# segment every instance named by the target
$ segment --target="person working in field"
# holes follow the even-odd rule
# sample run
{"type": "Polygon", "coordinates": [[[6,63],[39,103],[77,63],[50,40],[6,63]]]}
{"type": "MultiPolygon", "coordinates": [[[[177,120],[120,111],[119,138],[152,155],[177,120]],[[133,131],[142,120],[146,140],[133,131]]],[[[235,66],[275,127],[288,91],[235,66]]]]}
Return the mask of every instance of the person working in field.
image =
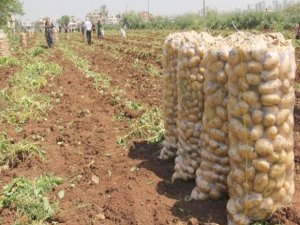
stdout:
{"type": "Polygon", "coordinates": [[[100,19],[97,23],[97,35],[98,39],[99,39],[104,37],[104,33],[102,32],[104,32],[103,25],[100,19]]]}
{"type": "Polygon", "coordinates": [[[121,29],[120,30],[123,42],[127,41],[126,40],[126,28],[125,27],[121,27],[121,29]]]}
{"type": "Polygon", "coordinates": [[[82,22],[81,29],[81,30],[83,41],[85,40],[85,26],[84,22],[82,22]]]}
{"type": "Polygon", "coordinates": [[[92,24],[89,20],[89,19],[88,17],[84,23],[84,28],[86,33],[88,45],[91,45],[92,41],[91,39],[92,29],[92,24]]]}
{"type": "Polygon", "coordinates": [[[51,22],[49,18],[47,18],[45,24],[45,35],[48,47],[51,48],[52,48],[54,43],[53,39],[54,31],[54,26],[52,22],[51,22]]]}
{"type": "Polygon", "coordinates": [[[300,21],[297,27],[297,30],[296,39],[300,39],[300,21]]]}

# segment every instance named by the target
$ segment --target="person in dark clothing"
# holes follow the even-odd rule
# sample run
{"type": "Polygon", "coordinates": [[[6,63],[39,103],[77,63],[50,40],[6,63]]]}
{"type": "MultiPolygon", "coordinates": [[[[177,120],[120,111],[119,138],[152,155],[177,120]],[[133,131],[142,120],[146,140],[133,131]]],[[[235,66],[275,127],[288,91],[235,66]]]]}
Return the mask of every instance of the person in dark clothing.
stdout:
{"type": "Polygon", "coordinates": [[[82,23],[81,30],[83,42],[85,39],[85,25],[83,21],[82,23]]]}
{"type": "Polygon", "coordinates": [[[103,38],[104,34],[103,36],[103,26],[101,20],[99,20],[97,24],[97,35],[98,39],[103,38]]]}
{"type": "Polygon", "coordinates": [[[51,48],[52,48],[54,44],[53,40],[54,30],[54,26],[52,22],[51,22],[49,18],[47,18],[45,24],[45,35],[48,47],[51,48]]]}
{"type": "Polygon", "coordinates": [[[96,26],[93,22],[92,26],[93,34],[97,33],[96,32],[96,26]]]}
{"type": "Polygon", "coordinates": [[[296,39],[300,39],[300,24],[299,22],[297,29],[297,30],[296,33],[297,31],[296,35],[296,39]]]}

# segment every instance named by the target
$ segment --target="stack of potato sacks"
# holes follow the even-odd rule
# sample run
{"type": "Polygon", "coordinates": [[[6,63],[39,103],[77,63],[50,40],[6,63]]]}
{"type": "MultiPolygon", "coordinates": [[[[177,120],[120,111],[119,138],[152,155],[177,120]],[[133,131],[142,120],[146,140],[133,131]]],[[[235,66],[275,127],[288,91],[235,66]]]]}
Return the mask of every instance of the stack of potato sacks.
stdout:
{"type": "Polygon", "coordinates": [[[9,53],[9,48],[8,39],[6,34],[2,32],[0,32],[0,57],[4,57],[9,55],[10,51],[9,53]]]}
{"type": "Polygon", "coordinates": [[[27,47],[27,40],[26,33],[21,33],[20,36],[20,43],[23,48],[27,47]]]}
{"type": "Polygon", "coordinates": [[[227,196],[227,190],[230,197],[227,206],[229,224],[238,225],[247,225],[254,221],[265,219],[269,217],[279,208],[291,202],[294,191],[293,112],[295,97],[293,85],[296,71],[295,52],[290,42],[286,41],[281,34],[255,35],[239,32],[224,39],[216,38],[213,44],[202,39],[197,38],[180,45],[172,52],[180,52],[177,61],[178,111],[177,119],[178,137],[178,148],[174,175],[173,179],[180,178],[186,180],[195,176],[195,165],[199,166],[196,173],[196,186],[191,195],[195,199],[203,200],[210,199],[218,199],[227,196]],[[203,116],[194,117],[196,110],[189,106],[196,105],[196,99],[199,105],[198,114],[203,116]],[[192,81],[201,80],[201,85],[195,87],[192,81]],[[200,55],[196,63],[190,60],[194,57],[200,55]],[[195,126],[187,127],[186,122],[192,122],[195,126]],[[202,94],[202,98],[198,98],[192,92],[202,94]],[[197,75],[204,75],[202,79],[197,79],[197,75]],[[202,46],[201,51],[197,52],[198,46],[202,46]],[[198,70],[188,66],[193,64],[198,70]],[[190,98],[183,98],[186,94],[190,98]],[[199,126],[201,130],[199,135],[199,126]]]}

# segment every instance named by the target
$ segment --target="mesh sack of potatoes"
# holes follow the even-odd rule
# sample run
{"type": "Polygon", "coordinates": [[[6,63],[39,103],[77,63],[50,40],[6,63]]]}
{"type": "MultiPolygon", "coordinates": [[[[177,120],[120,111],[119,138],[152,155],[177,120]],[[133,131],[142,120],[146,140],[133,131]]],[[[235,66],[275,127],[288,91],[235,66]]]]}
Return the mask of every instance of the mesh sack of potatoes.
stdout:
{"type": "Polygon", "coordinates": [[[0,33],[0,56],[4,57],[9,55],[10,51],[9,53],[9,47],[7,35],[4,33],[0,33]]]}
{"type": "Polygon", "coordinates": [[[25,33],[27,33],[28,38],[32,38],[32,32],[33,31],[29,30],[25,33]]]}
{"type": "Polygon", "coordinates": [[[166,39],[163,48],[163,99],[164,119],[164,123],[165,131],[164,135],[165,139],[163,145],[159,158],[164,159],[168,159],[175,158],[177,149],[177,145],[178,141],[177,136],[177,122],[178,112],[177,108],[178,104],[177,85],[177,73],[178,53],[178,49],[181,42],[184,41],[184,37],[183,33],[175,33],[169,35],[166,39]]]}
{"type": "Polygon", "coordinates": [[[244,38],[236,42],[230,51],[228,59],[229,66],[228,73],[228,88],[229,92],[228,103],[228,116],[230,125],[229,136],[229,142],[230,146],[229,153],[231,169],[227,181],[230,198],[227,205],[229,224],[240,225],[246,225],[258,220],[263,220],[269,217],[279,208],[291,202],[294,191],[294,178],[293,127],[294,123],[293,111],[295,96],[293,87],[296,67],[295,62],[295,52],[291,44],[278,34],[262,35],[257,36],[245,34],[244,38]]]}
{"type": "Polygon", "coordinates": [[[26,33],[21,33],[20,36],[20,42],[22,47],[27,47],[27,38],[26,33]]]}
{"type": "Polygon", "coordinates": [[[227,100],[228,95],[227,80],[228,59],[229,49],[225,41],[221,39],[222,40],[216,41],[216,46],[207,50],[204,56],[202,64],[205,72],[205,79],[203,87],[205,98],[204,110],[202,122],[202,127],[200,137],[200,146],[198,153],[201,159],[201,163],[196,172],[196,186],[192,192],[191,197],[198,200],[219,199],[227,195],[227,176],[230,170],[228,151],[228,133],[229,127],[227,109],[227,100]]]}
{"type": "Polygon", "coordinates": [[[199,167],[200,161],[199,149],[200,145],[200,132],[202,125],[202,119],[204,107],[203,80],[204,82],[204,71],[201,65],[205,49],[213,43],[214,43],[214,38],[206,33],[197,34],[196,32],[191,32],[184,37],[189,41],[182,44],[179,49],[179,53],[177,73],[178,97],[178,119],[177,123],[178,133],[178,145],[177,156],[175,160],[175,165],[174,169],[175,171],[172,177],[172,180],[180,179],[187,180],[195,178],[195,170],[199,167]]]}

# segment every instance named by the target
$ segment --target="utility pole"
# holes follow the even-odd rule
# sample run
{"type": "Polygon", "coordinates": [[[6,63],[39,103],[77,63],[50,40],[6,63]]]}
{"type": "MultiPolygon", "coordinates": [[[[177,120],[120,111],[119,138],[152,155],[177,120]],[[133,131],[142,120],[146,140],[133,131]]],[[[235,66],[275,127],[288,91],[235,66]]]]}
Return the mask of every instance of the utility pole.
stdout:
{"type": "Polygon", "coordinates": [[[205,27],[206,25],[206,9],[205,0],[203,0],[203,12],[205,27]]]}
{"type": "Polygon", "coordinates": [[[148,0],[148,15],[150,15],[150,3],[149,5],[150,0],[148,0]]]}

